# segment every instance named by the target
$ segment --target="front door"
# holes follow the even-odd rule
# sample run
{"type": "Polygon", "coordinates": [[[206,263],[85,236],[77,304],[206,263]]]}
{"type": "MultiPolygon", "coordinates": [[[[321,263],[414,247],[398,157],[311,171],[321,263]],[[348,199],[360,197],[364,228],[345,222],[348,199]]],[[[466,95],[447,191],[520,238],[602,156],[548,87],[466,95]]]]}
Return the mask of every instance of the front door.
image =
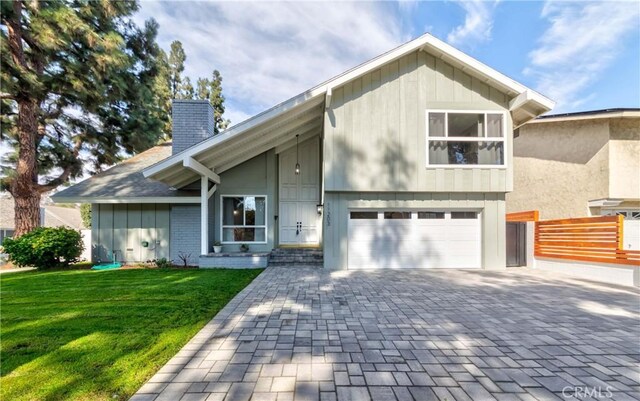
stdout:
{"type": "Polygon", "coordinates": [[[319,244],[319,230],[321,219],[317,212],[317,206],[319,198],[319,139],[315,137],[280,153],[279,158],[279,241],[281,245],[302,246],[313,246],[319,244]],[[300,174],[295,174],[295,164],[300,163],[300,174]]]}

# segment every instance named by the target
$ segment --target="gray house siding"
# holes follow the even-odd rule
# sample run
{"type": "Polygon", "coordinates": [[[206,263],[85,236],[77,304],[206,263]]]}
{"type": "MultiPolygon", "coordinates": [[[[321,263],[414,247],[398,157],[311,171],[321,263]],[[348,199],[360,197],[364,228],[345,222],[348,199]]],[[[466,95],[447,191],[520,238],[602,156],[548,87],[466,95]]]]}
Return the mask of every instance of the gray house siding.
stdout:
{"type": "MultiPolygon", "coordinates": [[[[92,257],[94,261],[103,261],[108,259],[107,255],[115,249],[118,261],[135,262],[166,258],[177,264],[181,264],[180,254],[189,255],[190,264],[197,264],[200,253],[200,204],[92,204],[92,257]],[[149,247],[142,246],[142,241],[148,241],[149,247]]],[[[270,251],[276,242],[277,222],[275,218],[277,214],[277,157],[273,149],[221,174],[221,182],[209,203],[209,250],[213,246],[213,242],[220,239],[221,195],[267,195],[267,244],[249,244],[251,251],[260,252],[270,251]]],[[[239,245],[224,245],[224,252],[238,252],[239,245]]]]}
{"type": "Polygon", "coordinates": [[[200,205],[172,205],[171,210],[171,260],[177,264],[181,264],[180,255],[182,254],[186,256],[190,255],[189,260],[189,264],[197,265],[200,252],[200,240],[201,236],[200,225],[200,205]]]}
{"type": "Polygon", "coordinates": [[[504,194],[496,193],[423,193],[404,192],[362,193],[329,192],[325,194],[324,213],[324,267],[331,269],[346,269],[348,253],[348,217],[350,209],[377,209],[394,208],[410,210],[415,209],[438,209],[443,210],[458,209],[477,210],[481,212],[482,252],[482,268],[487,269],[502,269],[505,265],[505,205],[504,194]]]}
{"type": "Polygon", "coordinates": [[[170,206],[166,204],[92,204],[92,261],[109,261],[111,253],[115,252],[117,261],[126,262],[144,261],[162,258],[170,258],[170,206]],[[149,243],[147,247],[143,246],[143,242],[149,243]]]}
{"type": "MultiPolygon", "coordinates": [[[[254,244],[248,243],[250,251],[259,252],[271,251],[275,246],[277,239],[277,221],[274,217],[278,214],[277,183],[277,158],[274,148],[220,174],[221,181],[213,198],[215,207],[210,209],[210,214],[213,218],[213,224],[210,224],[210,241],[221,241],[221,200],[223,195],[267,195],[267,244],[254,244]]],[[[239,244],[230,245],[226,244],[222,247],[224,252],[239,252],[239,244]]]]}
{"type": "MultiPolygon", "coordinates": [[[[330,106],[325,114],[324,166],[325,186],[326,191],[455,192],[506,192],[512,190],[512,131],[507,129],[505,157],[507,169],[475,168],[426,168],[426,109],[508,111],[508,98],[503,93],[422,51],[412,53],[342,86],[334,89],[330,106]]],[[[511,120],[507,112],[507,127],[511,127],[511,120]]]]}

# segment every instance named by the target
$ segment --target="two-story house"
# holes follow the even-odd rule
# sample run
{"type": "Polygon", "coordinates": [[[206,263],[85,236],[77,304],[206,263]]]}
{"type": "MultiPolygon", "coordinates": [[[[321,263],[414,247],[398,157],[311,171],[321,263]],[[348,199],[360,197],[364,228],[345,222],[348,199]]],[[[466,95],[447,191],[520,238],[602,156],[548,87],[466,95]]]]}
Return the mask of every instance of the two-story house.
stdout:
{"type": "Polygon", "coordinates": [[[209,256],[214,242],[222,242],[223,251],[231,257],[246,243],[251,262],[275,248],[321,248],[326,269],[395,268],[472,268],[499,269],[505,267],[505,196],[513,187],[513,129],[551,109],[555,103],[430,35],[426,34],[325,82],[214,136],[212,109],[206,101],[175,101],[173,108],[173,143],[155,147],[54,196],[59,202],[89,202],[93,204],[93,246],[96,257],[115,250],[118,259],[130,261],[189,255],[202,267],[225,266],[228,260],[209,256]]]}

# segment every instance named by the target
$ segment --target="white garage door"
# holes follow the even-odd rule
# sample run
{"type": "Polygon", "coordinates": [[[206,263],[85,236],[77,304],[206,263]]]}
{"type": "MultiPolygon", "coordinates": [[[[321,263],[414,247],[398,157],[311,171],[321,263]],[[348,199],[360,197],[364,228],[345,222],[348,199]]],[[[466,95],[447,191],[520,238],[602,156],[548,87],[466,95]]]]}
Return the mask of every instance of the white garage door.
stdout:
{"type": "Polygon", "coordinates": [[[479,213],[474,211],[398,211],[394,210],[376,211],[365,211],[353,210],[349,212],[348,235],[348,269],[396,268],[481,268],[481,229],[479,213]]]}

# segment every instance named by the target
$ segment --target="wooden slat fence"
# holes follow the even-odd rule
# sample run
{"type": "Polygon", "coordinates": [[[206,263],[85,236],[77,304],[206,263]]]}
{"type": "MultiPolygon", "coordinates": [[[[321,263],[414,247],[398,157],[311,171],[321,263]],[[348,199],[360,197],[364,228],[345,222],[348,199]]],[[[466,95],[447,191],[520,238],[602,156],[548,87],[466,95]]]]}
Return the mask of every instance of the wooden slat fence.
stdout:
{"type": "Polygon", "coordinates": [[[539,210],[530,210],[532,211],[527,211],[510,213],[506,214],[506,222],[528,222],[532,221],[534,222],[539,220],[539,210]]]}
{"type": "Polygon", "coordinates": [[[589,262],[608,263],[630,265],[640,265],[640,251],[623,250],[623,216],[601,216],[599,217],[564,219],[541,221],[536,222],[535,227],[534,256],[541,257],[589,262]]]}

